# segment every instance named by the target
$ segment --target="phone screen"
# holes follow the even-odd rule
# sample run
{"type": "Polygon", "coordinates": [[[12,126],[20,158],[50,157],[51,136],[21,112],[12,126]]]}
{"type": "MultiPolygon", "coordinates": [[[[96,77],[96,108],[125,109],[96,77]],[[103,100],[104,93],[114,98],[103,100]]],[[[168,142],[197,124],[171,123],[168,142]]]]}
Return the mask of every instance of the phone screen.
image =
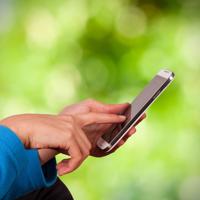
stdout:
{"type": "Polygon", "coordinates": [[[156,75],[153,79],[145,88],[135,99],[132,103],[124,113],[124,114],[127,118],[125,122],[122,123],[117,125],[113,125],[109,131],[102,136],[102,137],[106,142],[110,144],[115,143],[128,128],[130,128],[130,126],[135,124],[140,117],[144,112],[151,104],[162,91],[165,87],[169,84],[170,80],[158,75],[156,75]]]}

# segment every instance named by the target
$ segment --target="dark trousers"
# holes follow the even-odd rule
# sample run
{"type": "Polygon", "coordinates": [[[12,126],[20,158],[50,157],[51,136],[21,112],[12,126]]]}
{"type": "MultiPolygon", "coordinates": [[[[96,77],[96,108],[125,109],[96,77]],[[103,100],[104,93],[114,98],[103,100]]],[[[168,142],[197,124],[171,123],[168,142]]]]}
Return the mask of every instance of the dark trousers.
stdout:
{"type": "Polygon", "coordinates": [[[73,198],[67,187],[58,179],[56,183],[52,186],[49,188],[45,188],[31,193],[23,197],[18,199],[19,200],[73,200],[73,198]]]}

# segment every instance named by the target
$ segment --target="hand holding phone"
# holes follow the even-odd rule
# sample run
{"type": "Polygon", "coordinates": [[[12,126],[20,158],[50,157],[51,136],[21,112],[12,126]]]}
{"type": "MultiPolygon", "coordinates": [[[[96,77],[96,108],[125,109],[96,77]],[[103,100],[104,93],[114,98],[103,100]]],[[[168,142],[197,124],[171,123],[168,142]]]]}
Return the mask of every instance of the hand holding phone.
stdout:
{"type": "Polygon", "coordinates": [[[160,95],[167,87],[173,80],[175,75],[173,72],[166,70],[161,70],[144,89],[135,99],[132,103],[123,114],[127,117],[126,121],[121,124],[114,126],[113,127],[112,133],[105,133],[97,142],[97,146],[102,150],[109,152],[113,149],[128,132],[132,127],[136,125],[138,121],[144,113],[160,95]]]}

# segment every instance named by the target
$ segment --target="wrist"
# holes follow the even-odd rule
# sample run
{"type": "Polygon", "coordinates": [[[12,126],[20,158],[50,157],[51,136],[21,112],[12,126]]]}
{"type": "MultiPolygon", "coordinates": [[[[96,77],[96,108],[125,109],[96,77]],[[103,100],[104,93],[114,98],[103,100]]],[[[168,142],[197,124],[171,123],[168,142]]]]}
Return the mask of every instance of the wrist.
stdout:
{"type": "Polygon", "coordinates": [[[39,156],[39,157],[41,165],[43,165],[49,161],[50,160],[54,158],[58,153],[56,150],[50,149],[40,149],[38,150],[39,156]]]}
{"type": "Polygon", "coordinates": [[[24,145],[24,146],[28,146],[27,137],[29,137],[25,134],[23,134],[23,132],[20,127],[20,122],[19,118],[18,120],[19,116],[13,116],[6,118],[0,121],[0,125],[2,125],[12,130],[18,137],[24,145]]]}

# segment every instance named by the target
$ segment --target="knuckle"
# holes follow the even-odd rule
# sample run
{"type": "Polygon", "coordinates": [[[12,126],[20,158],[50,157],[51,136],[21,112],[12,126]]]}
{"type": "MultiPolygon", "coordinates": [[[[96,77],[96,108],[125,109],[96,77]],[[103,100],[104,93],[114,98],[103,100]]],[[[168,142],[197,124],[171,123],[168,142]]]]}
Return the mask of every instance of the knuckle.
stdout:
{"type": "Polygon", "coordinates": [[[67,126],[68,129],[71,133],[74,129],[74,125],[72,123],[68,123],[67,126]]]}
{"type": "Polygon", "coordinates": [[[69,123],[73,123],[75,121],[75,117],[72,115],[60,115],[59,117],[65,121],[65,122],[69,123]]]}
{"type": "Polygon", "coordinates": [[[73,133],[69,131],[66,133],[67,137],[68,140],[72,140],[73,138],[73,133]]]}
{"type": "Polygon", "coordinates": [[[74,125],[75,123],[75,117],[71,115],[65,115],[61,116],[61,118],[66,125],[70,125],[68,124],[74,125]]]}
{"type": "Polygon", "coordinates": [[[75,124],[75,117],[71,115],[70,115],[68,119],[69,122],[73,124],[74,122],[75,124]]]}

